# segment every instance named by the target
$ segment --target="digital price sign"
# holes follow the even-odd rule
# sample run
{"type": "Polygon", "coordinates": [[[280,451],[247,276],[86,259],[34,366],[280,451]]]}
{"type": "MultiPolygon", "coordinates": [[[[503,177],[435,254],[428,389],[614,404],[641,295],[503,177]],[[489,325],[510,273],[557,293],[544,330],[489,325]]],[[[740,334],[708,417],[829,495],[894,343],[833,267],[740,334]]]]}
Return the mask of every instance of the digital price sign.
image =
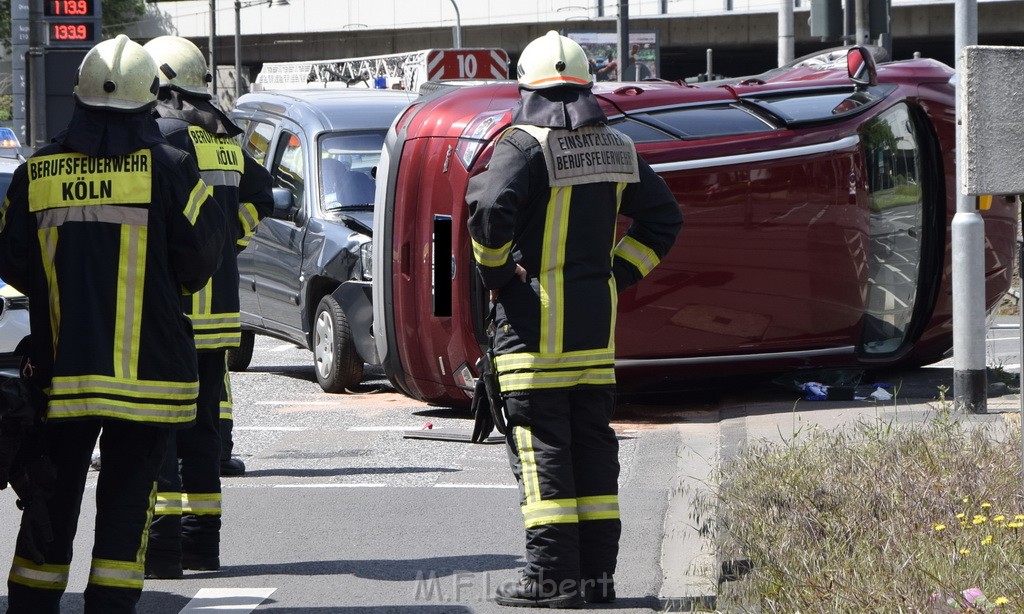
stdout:
{"type": "Polygon", "coordinates": [[[92,44],[95,38],[95,24],[92,22],[68,22],[66,23],[50,23],[48,26],[48,37],[50,44],[92,44]]]}
{"type": "Polygon", "coordinates": [[[44,0],[44,9],[43,14],[47,17],[90,17],[95,15],[95,5],[94,0],[44,0]]]}
{"type": "Polygon", "coordinates": [[[90,47],[98,42],[100,33],[100,4],[102,0],[43,0],[43,13],[46,24],[46,46],[51,48],[58,47],[90,47]]]}

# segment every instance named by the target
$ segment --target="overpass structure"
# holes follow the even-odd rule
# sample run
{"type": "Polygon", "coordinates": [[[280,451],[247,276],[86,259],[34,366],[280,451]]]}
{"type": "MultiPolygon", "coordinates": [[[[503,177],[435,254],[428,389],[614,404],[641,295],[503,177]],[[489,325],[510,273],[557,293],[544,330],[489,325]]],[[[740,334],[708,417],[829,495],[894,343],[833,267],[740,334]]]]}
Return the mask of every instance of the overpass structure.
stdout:
{"type": "MultiPolygon", "coordinates": [[[[247,11],[242,26],[241,64],[243,81],[252,81],[264,62],[280,62],[393,54],[422,49],[453,47],[454,35],[451,16],[440,11],[432,18],[400,15],[402,0],[375,1],[379,13],[390,12],[391,24],[375,24],[372,14],[353,13],[363,0],[348,2],[350,15],[339,20],[360,18],[371,23],[345,23],[332,30],[329,14],[315,10],[321,0],[291,0],[290,6],[267,6],[247,11]]],[[[755,74],[776,66],[779,31],[778,2],[746,2],[745,10],[721,10],[722,6],[742,5],[745,0],[717,0],[718,11],[686,13],[674,8],[687,4],[681,0],[661,3],[644,0],[631,0],[630,31],[656,32],[660,45],[660,77],[680,80],[706,71],[708,49],[713,50],[714,72],[728,76],[755,74]],[[647,6],[660,4],[662,15],[647,6]]],[[[497,3],[464,3],[460,30],[463,47],[496,47],[508,51],[513,67],[522,49],[530,40],[552,29],[564,32],[578,30],[615,32],[616,15],[594,17],[607,13],[586,0],[546,3],[566,7],[537,12],[538,20],[525,22],[504,21],[496,17],[471,18],[471,10],[496,12],[497,3]],[[553,18],[571,13],[562,9],[586,11],[587,17],[553,18]]],[[[890,27],[894,60],[912,57],[915,53],[954,65],[954,0],[892,0],[890,27]]],[[[146,39],[172,31],[192,39],[205,51],[208,47],[209,23],[207,1],[149,3],[149,18],[127,32],[134,38],[146,39]]],[[[1024,0],[978,0],[978,44],[1024,46],[1024,0]]],[[[795,0],[794,23],[795,57],[839,45],[812,37],[809,24],[809,0],[795,0]]],[[[226,68],[234,65],[234,37],[228,13],[218,10],[222,25],[216,29],[215,52],[225,90],[235,76],[226,68]]],[[[597,6],[612,9],[616,2],[598,0],[597,6]]],[[[686,0],[694,6],[710,0],[686,0]]]]}

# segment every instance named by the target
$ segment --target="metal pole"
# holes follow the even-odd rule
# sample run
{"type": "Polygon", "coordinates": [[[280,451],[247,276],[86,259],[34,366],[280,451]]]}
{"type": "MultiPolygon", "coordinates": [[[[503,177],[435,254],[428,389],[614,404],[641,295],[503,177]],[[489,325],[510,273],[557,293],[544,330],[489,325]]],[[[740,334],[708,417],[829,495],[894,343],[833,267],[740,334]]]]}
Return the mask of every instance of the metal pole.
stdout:
{"type": "Polygon", "coordinates": [[[860,45],[867,43],[870,34],[869,27],[868,4],[868,0],[855,0],[855,44],[860,45]]]}
{"type": "Polygon", "coordinates": [[[629,18],[629,13],[628,0],[620,0],[617,21],[617,54],[619,65],[618,76],[618,80],[622,81],[626,80],[626,70],[629,64],[629,26],[628,22],[629,18]]]}
{"type": "Polygon", "coordinates": [[[455,0],[450,0],[456,12],[456,24],[454,32],[454,48],[458,49],[462,47],[462,41],[461,20],[459,8],[455,0]]]}
{"type": "Polygon", "coordinates": [[[43,40],[44,36],[43,17],[44,0],[32,0],[29,6],[29,47],[27,57],[28,81],[28,100],[29,140],[27,144],[34,150],[46,144],[47,140],[47,130],[45,109],[46,105],[45,70],[45,64],[43,40]]]}
{"type": "Polygon", "coordinates": [[[713,54],[713,50],[709,47],[706,51],[706,73],[708,81],[714,80],[713,65],[712,59],[713,54]]]}
{"type": "Polygon", "coordinates": [[[240,20],[241,4],[240,0],[235,0],[234,5],[235,28],[234,45],[235,83],[234,92],[236,102],[242,94],[241,63],[240,55],[241,53],[241,29],[240,20]]]}
{"type": "MultiPolygon", "coordinates": [[[[952,252],[954,380],[954,409],[967,412],[987,413],[987,376],[985,366],[985,328],[984,225],[973,196],[960,194],[958,189],[957,210],[951,226],[952,252]]],[[[962,75],[962,49],[977,42],[977,0],[957,0],[955,6],[955,54],[957,74],[962,75]]],[[[963,185],[963,157],[967,147],[961,140],[961,119],[966,109],[961,109],[959,92],[956,98],[957,186],[963,185]]],[[[962,79],[957,79],[957,89],[963,86],[962,79]]]]}
{"type": "Polygon", "coordinates": [[[780,4],[778,14],[778,66],[782,66],[791,62],[794,58],[794,49],[795,45],[794,30],[794,9],[793,0],[780,0],[780,4]]]}
{"type": "Polygon", "coordinates": [[[212,78],[211,85],[211,91],[213,99],[217,100],[217,74],[215,48],[216,26],[216,0],[209,0],[210,10],[210,21],[209,46],[209,67],[212,78]]]}

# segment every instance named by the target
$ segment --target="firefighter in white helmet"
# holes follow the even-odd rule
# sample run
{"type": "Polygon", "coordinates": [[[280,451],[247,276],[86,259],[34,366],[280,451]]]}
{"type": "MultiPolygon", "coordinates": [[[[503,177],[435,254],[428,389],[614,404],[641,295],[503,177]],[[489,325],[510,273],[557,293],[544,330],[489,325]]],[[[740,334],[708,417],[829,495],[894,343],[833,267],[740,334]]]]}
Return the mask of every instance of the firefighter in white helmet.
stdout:
{"type": "Polygon", "coordinates": [[[630,138],[606,125],[606,117],[593,93],[588,59],[579,44],[552,31],[530,43],[522,53],[517,68],[521,98],[508,129],[498,139],[486,170],[470,179],[466,197],[470,210],[468,225],[478,270],[494,304],[493,344],[497,374],[507,413],[506,437],[526,529],[526,566],[519,580],[497,588],[496,603],[512,606],[579,607],[584,601],[600,603],[615,599],[614,579],[621,526],[618,502],[618,443],[610,422],[614,407],[614,328],[617,293],[643,279],[670,249],[682,224],[680,208],[664,181],[639,157],[630,138]],[[628,233],[615,243],[617,213],[633,218],[628,233]]]}
{"type": "MultiPolygon", "coordinates": [[[[196,425],[173,434],[161,472],[146,564],[147,577],[181,578],[183,569],[216,570],[220,567],[221,491],[222,444],[220,432],[230,437],[230,412],[221,421],[222,397],[230,404],[226,357],[226,349],[240,345],[239,273],[235,254],[247,243],[259,220],[274,209],[270,173],[240,148],[235,137],[243,132],[213,103],[207,86],[211,79],[203,53],[189,40],[175,36],[158,36],[143,47],[154,58],[160,76],[160,88],[155,112],[160,130],[169,143],[189,153],[197,162],[202,178],[214,189],[214,196],[229,222],[222,241],[222,264],[205,288],[183,300],[183,309],[192,321],[198,353],[200,387],[196,425]]],[[[228,451],[226,463],[233,463],[228,451]]]]}
{"type": "Polygon", "coordinates": [[[30,297],[32,379],[48,394],[42,447],[56,471],[46,518],[23,522],[8,582],[8,613],[57,614],[68,581],[74,538],[92,452],[98,437],[102,467],[97,483],[95,538],[85,598],[85,613],[117,614],[135,612],[143,585],[146,542],[153,493],[169,430],[189,426],[195,420],[198,377],[192,329],[180,311],[181,293],[201,290],[219,265],[225,220],[191,157],[166,143],[151,115],[158,88],[156,65],[141,46],[123,35],[99,43],[84,56],[74,87],[75,106],[69,126],[16,170],[0,215],[0,276],[30,297]]]}

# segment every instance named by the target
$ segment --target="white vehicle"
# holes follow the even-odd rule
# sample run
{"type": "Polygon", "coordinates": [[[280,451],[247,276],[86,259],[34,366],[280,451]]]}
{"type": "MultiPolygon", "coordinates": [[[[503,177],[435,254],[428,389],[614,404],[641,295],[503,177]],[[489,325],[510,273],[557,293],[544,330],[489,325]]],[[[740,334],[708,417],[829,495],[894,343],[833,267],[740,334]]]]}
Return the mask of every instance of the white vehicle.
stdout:
{"type": "Polygon", "coordinates": [[[360,87],[382,89],[402,89],[418,92],[424,82],[459,79],[464,80],[491,80],[508,78],[509,59],[505,50],[494,48],[482,49],[430,49],[396,54],[327,60],[265,63],[254,84],[254,90],[306,88],[314,84],[322,84],[326,87],[360,87]]]}
{"type": "MultiPolygon", "coordinates": [[[[0,279],[0,368],[19,367],[20,359],[16,351],[20,343],[29,333],[28,298],[0,279]]],[[[20,153],[21,146],[14,132],[9,128],[0,128],[0,199],[5,196],[14,172],[24,160],[20,153]]]]}

